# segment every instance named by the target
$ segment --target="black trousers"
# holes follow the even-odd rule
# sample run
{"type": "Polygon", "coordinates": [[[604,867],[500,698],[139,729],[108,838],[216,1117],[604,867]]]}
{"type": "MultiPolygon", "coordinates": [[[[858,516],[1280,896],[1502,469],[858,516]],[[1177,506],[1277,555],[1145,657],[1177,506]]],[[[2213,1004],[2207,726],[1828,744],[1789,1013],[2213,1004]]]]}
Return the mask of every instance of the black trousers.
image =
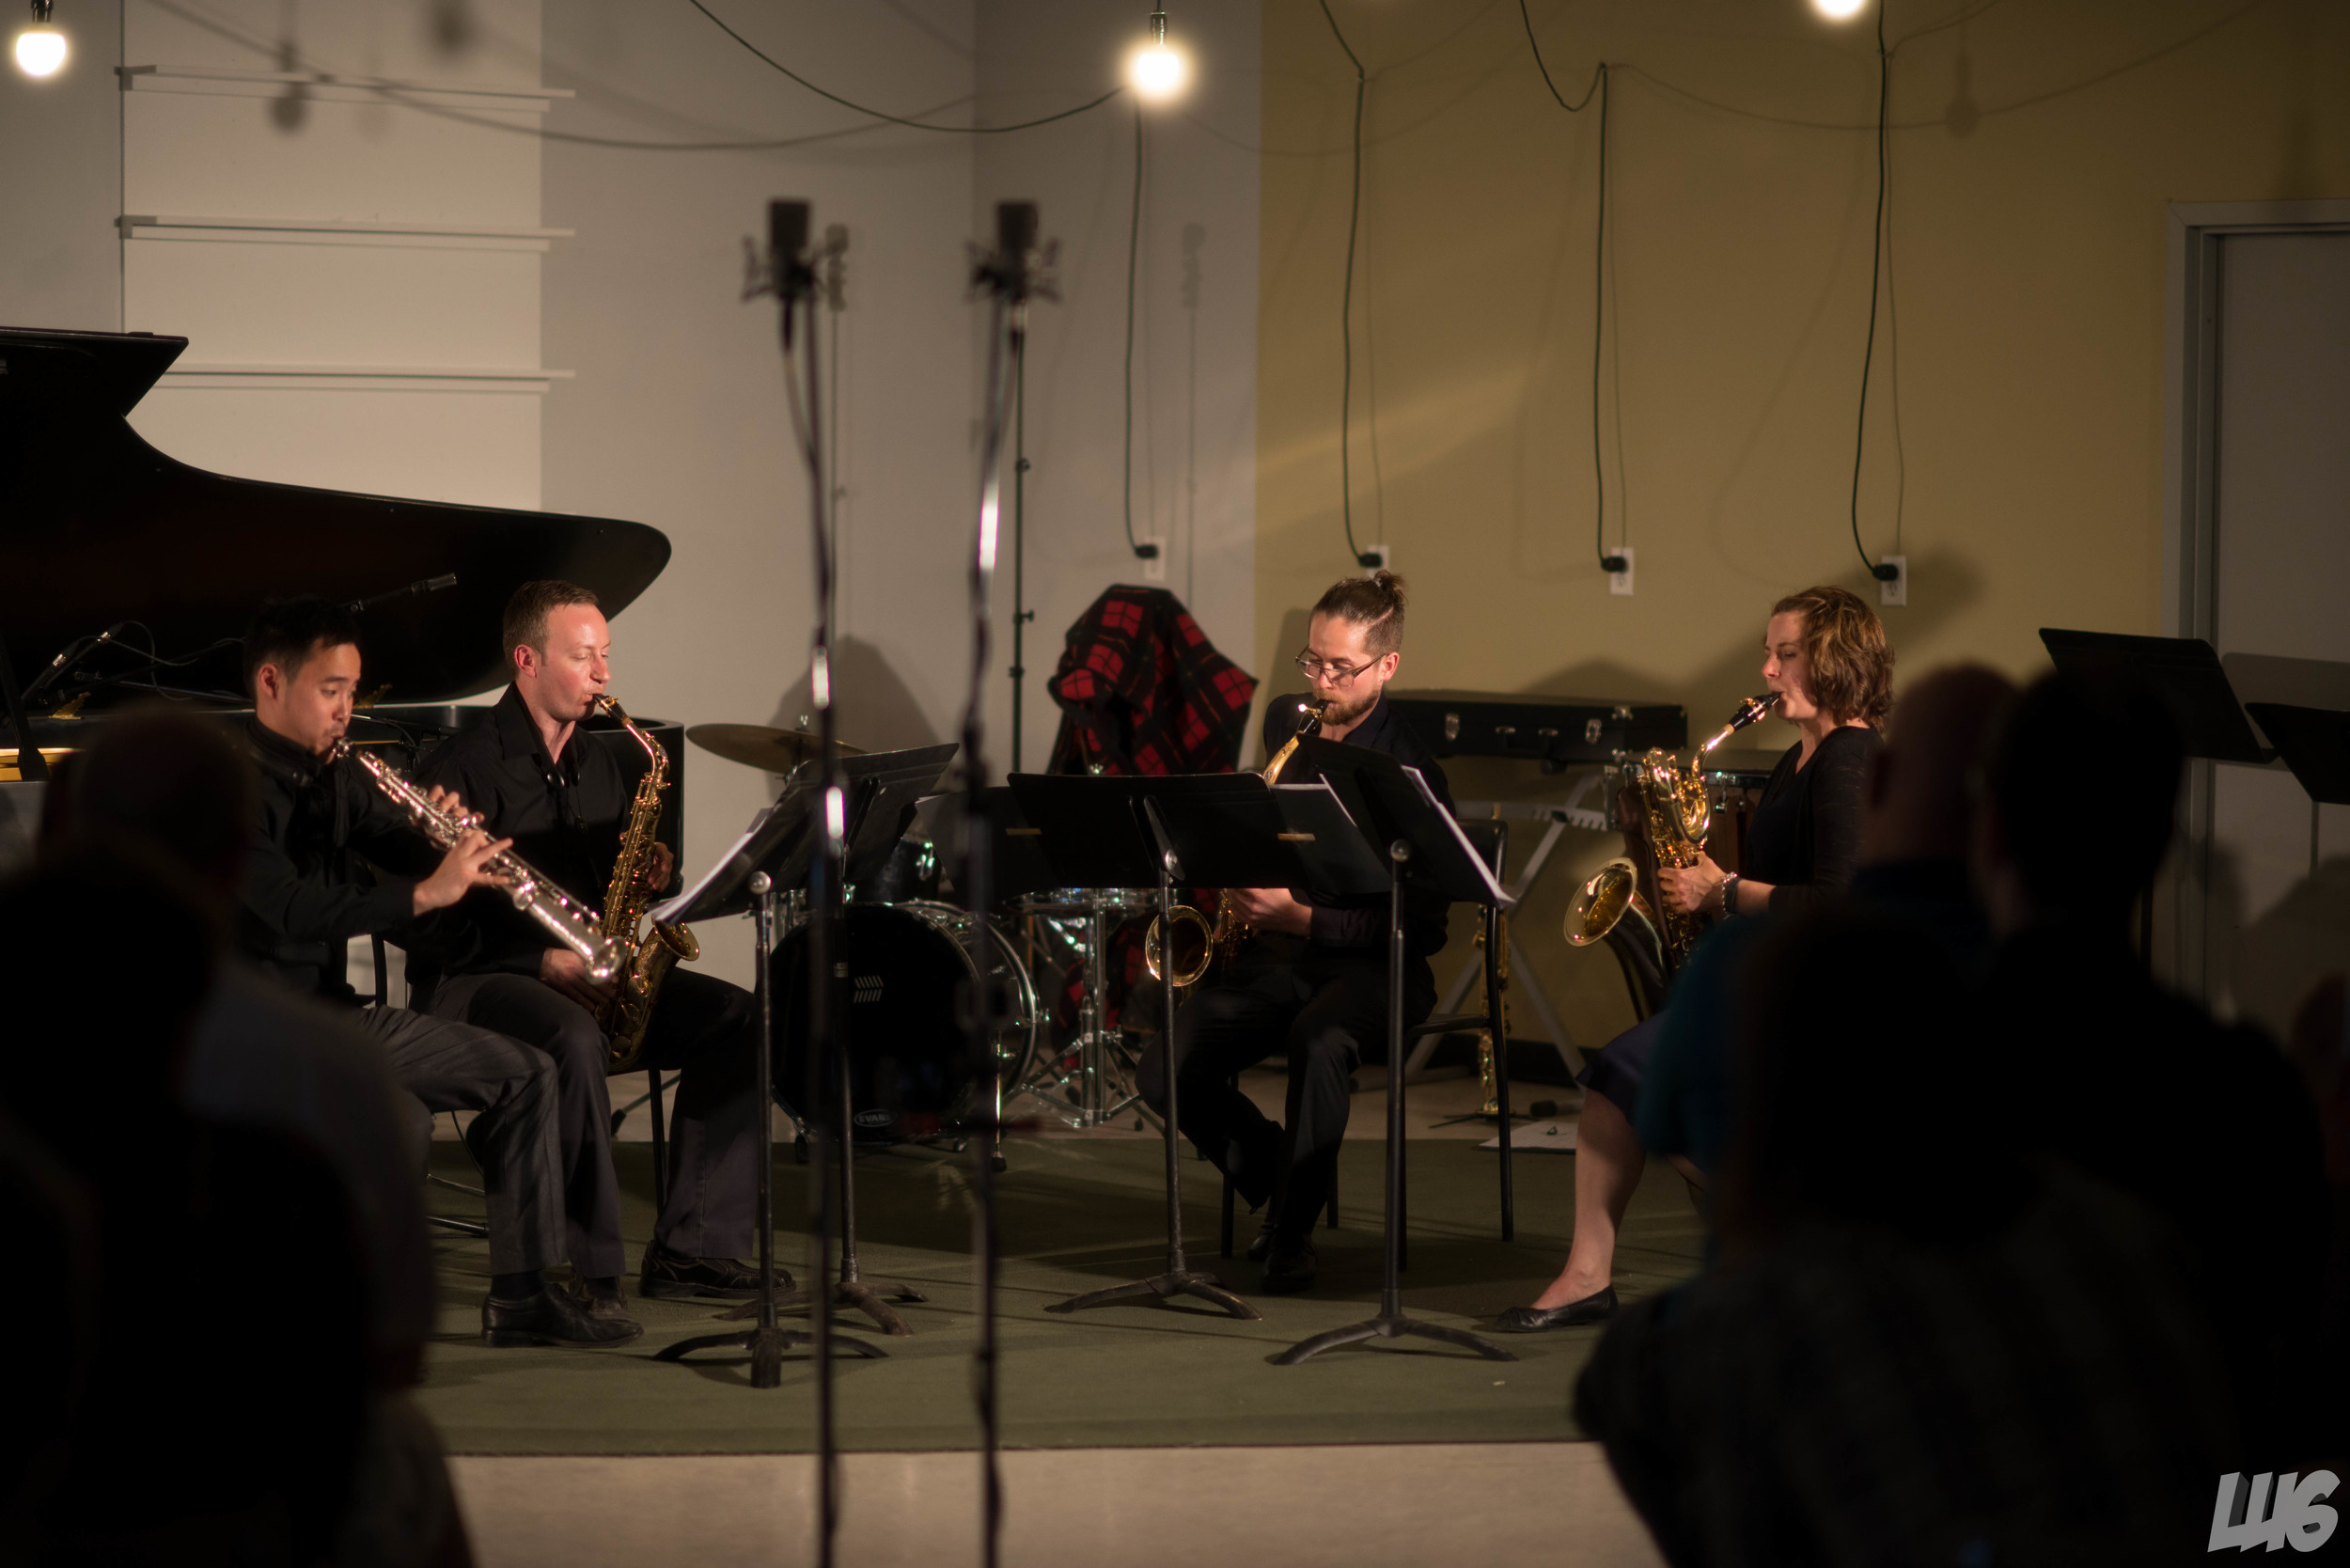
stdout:
{"type": "MultiPolygon", "coordinates": [[[[664,980],[646,1036],[644,1066],[679,1070],[670,1143],[670,1188],[651,1240],[687,1256],[742,1258],[755,1253],[754,1215],[761,1107],[756,1096],[756,1012],[752,995],[716,979],[679,969],[664,980]]],[[[510,974],[473,974],[442,980],[431,997],[432,1012],[510,1036],[553,1057],[558,1082],[558,1123],[570,1260],[582,1275],[609,1278],[624,1272],[619,1189],[612,1161],[607,1040],[588,1011],[534,978],[510,974]]]]}
{"type": "MultiPolygon", "coordinates": [[[[1387,1031],[1387,974],[1382,952],[1308,949],[1299,962],[1252,962],[1246,953],[1230,980],[1197,990],[1176,1017],[1175,1039],[1180,1128],[1205,1158],[1228,1174],[1253,1208],[1272,1200],[1275,1228],[1285,1239],[1308,1238],[1327,1202],[1350,1110],[1349,1076],[1367,1056],[1384,1057],[1387,1031]],[[1287,1053],[1289,1077],[1284,1121],[1277,1126],[1231,1081],[1236,1073],[1277,1053],[1287,1053]]],[[[1433,975],[1426,958],[1407,958],[1404,981],[1405,1027],[1424,1021],[1435,1004],[1433,975]]],[[[1167,1059],[1163,1043],[1152,1043],[1138,1064],[1138,1086],[1147,1103],[1165,1114],[1167,1059]]]]}
{"type": "Polygon", "coordinates": [[[489,1029],[403,1009],[371,1008],[358,1015],[386,1052],[396,1082],[409,1097],[422,1155],[429,1154],[431,1116],[442,1111],[470,1110],[477,1113],[463,1137],[482,1175],[492,1271],[502,1275],[540,1269],[563,1261],[562,1179],[557,1158],[557,1074],[542,1056],[489,1029]]]}

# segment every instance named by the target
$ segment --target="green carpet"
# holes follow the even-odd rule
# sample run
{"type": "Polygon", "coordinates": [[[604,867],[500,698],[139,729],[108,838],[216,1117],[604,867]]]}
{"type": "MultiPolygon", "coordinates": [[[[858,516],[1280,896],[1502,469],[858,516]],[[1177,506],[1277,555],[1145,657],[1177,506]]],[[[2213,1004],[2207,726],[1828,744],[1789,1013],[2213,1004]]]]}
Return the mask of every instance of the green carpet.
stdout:
{"type": "MultiPolygon", "coordinates": [[[[1320,1234],[1320,1284],[1307,1296],[1263,1296],[1250,1264],[1216,1258],[1218,1188],[1208,1167],[1185,1153],[1186,1238],[1194,1266],[1217,1273],[1265,1314],[1249,1324],[1200,1306],[1116,1306],[1064,1318],[1042,1309],[1071,1294],[1157,1273],[1165,1259],[1160,1146],[1149,1140],[1048,1139],[1016,1143],[1001,1183],[1001,1430],[1007,1446],[1030,1448],[1570,1439],[1579,1435],[1567,1413],[1572,1386],[1599,1333],[1597,1327],[1497,1340],[1522,1359],[1496,1364],[1425,1341],[1373,1341],[1283,1369],[1270,1359],[1300,1338],[1371,1316],[1379,1299],[1379,1143],[1348,1142],[1340,1173],[1342,1229],[1320,1234]]],[[[710,1352],[681,1365],[650,1358],[665,1344],[718,1328],[718,1309],[702,1304],[634,1301],[645,1338],[619,1351],[491,1350],[478,1341],[478,1304],[486,1289],[486,1245],[451,1235],[439,1242],[443,1317],[422,1397],[452,1452],[486,1454],[770,1452],[811,1448],[812,1368],[794,1357],[778,1390],[751,1389],[745,1355],[710,1352]]],[[[901,1309],[915,1336],[885,1340],[886,1360],[838,1360],[838,1430],[844,1448],[881,1450],[959,1449],[977,1444],[970,1392],[974,1327],[968,1169],[953,1155],[916,1150],[858,1160],[864,1277],[908,1282],[931,1299],[901,1309]]],[[[1503,1307],[1529,1299],[1564,1260],[1573,1158],[1548,1153],[1519,1158],[1517,1241],[1498,1242],[1496,1154],[1465,1141],[1414,1140],[1409,1151],[1412,1228],[1404,1309],[1433,1321],[1472,1327],[1503,1307]]],[[[1634,1200],[1618,1258],[1619,1293],[1644,1295],[1690,1274],[1700,1255],[1701,1227],[1677,1175],[1655,1167],[1634,1200]]],[[[777,1167],[778,1260],[802,1272],[806,1173],[784,1154],[777,1167]]],[[[631,1240],[650,1232],[650,1146],[625,1143],[618,1150],[631,1240]]],[[[433,1187],[436,1212],[478,1215],[478,1200],[433,1187]]],[[[444,1174],[474,1180],[462,1147],[434,1148],[444,1174]]],[[[842,1313],[842,1331],[858,1333],[863,1319],[842,1313]]]]}

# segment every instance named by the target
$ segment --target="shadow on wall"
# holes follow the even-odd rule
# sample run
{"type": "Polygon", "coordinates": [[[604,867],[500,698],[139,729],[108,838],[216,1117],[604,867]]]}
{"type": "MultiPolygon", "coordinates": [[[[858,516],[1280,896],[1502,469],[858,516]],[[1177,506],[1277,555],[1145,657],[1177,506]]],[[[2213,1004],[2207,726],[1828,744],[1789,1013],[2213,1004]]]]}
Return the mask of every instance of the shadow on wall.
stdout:
{"type": "Polygon", "coordinates": [[[2296,1011],[2319,978],[2350,968],[2350,857],[2338,856],[2325,860],[2264,915],[2238,930],[2230,980],[2237,1016],[2263,1027],[2278,1040],[2287,1039],[2296,1011]]]}
{"type": "MultiPolygon", "coordinates": [[[[835,644],[832,654],[839,740],[868,753],[936,745],[940,738],[911,691],[878,647],[856,637],[843,637],[835,644]]],[[[780,729],[802,729],[813,727],[810,678],[805,673],[783,694],[768,722],[780,729]]]]}

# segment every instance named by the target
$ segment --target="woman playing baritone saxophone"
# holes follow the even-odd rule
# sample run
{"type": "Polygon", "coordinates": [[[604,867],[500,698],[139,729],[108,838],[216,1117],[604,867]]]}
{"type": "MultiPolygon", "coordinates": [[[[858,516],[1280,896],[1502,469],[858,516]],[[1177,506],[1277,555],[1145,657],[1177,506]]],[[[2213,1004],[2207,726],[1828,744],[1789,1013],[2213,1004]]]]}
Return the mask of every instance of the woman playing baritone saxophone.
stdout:
{"type": "MultiPolygon", "coordinates": [[[[1750,823],[1741,874],[1727,874],[1706,855],[1687,868],[1659,868],[1659,891],[1669,907],[1716,921],[1785,911],[1846,886],[1857,856],[1864,779],[1890,700],[1892,658],[1880,619],[1857,596],[1839,587],[1815,587],[1779,600],[1767,621],[1762,674],[1777,700],[1777,713],[1795,726],[1801,738],[1777,764],[1750,823]]],[[[1575,1204],[1570,1257],[1560,1274],[1532,1305],[1508,1309],[1495,1325],[1505,1332],[1534,1332],[1597,1321],[1613,1314],[1612,1264],[1617,1231],[1647,1159],[1633,1124],[1648,1055],[1668,1016],[1662,1011],[1618,1036],[1590,1058],[1579,1079],[1587,1088],[1574,1160],[1575,1204]]],[[[1684,1174],[1701,1182],[1704,1173],[1675,1156],[1684,1174]]]]}

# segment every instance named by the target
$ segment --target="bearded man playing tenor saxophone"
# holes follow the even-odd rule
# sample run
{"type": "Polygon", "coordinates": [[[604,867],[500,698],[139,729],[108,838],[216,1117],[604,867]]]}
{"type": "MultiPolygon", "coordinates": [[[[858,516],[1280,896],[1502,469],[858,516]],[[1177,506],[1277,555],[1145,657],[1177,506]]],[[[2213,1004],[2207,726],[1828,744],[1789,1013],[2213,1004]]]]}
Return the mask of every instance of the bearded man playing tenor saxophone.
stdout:
{"type": "MultiPolygon", "coordinates": [[[[350,612],[313,597],[266,606],[244,637],[245,666],[256,707],[244,738],[258,775],[240,896],[237,943],[246,958],[294,990],[356,1011],[358,999],[343,977],[347,943],[354,936],[397,933],[492,882],[484,864],[504,846],[478,831],[466,834],[422,877],[361,877],[354,855],[397,867],[430,852],[404,817],[337,746],[348,729],[361,671],[358,625],[350,612]]],[[[493,1278],[482,1310],[484,1339],[494,1345],[597,1346],[625,1342],[642,1331],[625,1317],[595,1321],[570,1297],[544,1285],[541,1269],[563,1261],[556,1075],[537,1052],[485,1029],[386,1006],[356,1012],[387,1054],[396,1082],[415,1100],[420,1139],[429,1139],[431,1114],[446,1110],[476,1112],[464,1137],[483,1174],[493,1278]]],[[[435,790],[434,806],[462,811],[456,796],[435,790]]]]}
{"type": "MultiPolygon", "coordinates": [[[[592,591],[570,583],[540,580],[518,588],[504,615],[503,639],[513,680],[498,703],[424,761],[419,781],[456,789],[525,860],[588,907],[603,906],[634,788],[612,753],[578,731],[610,683],[608,626],[592,591]]],[[[607,1082],[608,1043],[596,1012],[614,989],[494,892],[477,892],[437,917],[410,958],[412,983],[421,972],[431,983],[430,1011],[518,1038],[554,1058],[560,1086],[558,1110],[569,1247],[583,1302],[592,1315],[617,1319],[626,1312],[619,1278],[625,1268],[607,1082]]],[[[753,1216],[760,1114],[756,1089],[756,1013],[750,994],[709,976],[673,969],[661,988],[644,1041],[644,1066],[678,1069],[668,1193],[640,1265],[639,1295],[745,1299],[757,1293],[757,1271],[739,1261],[755,1250],[753,1216]]],[[[650,878],[665,887],[675,870],[666,847],[655,845],[650,878]]]]}

